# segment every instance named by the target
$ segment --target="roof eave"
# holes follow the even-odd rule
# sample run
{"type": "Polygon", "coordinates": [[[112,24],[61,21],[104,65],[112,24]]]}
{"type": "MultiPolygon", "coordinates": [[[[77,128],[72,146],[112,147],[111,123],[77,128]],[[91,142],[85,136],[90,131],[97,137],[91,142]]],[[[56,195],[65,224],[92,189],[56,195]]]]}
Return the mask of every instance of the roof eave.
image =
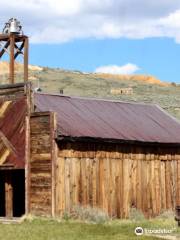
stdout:
{"type": "Polygon", "coordinates": [[[82,137],[66,136],[58,135],[56,139],[57,142],[68,142],[66,141],[73,142],[84,142],[101,143],[116,143],[123,144],[140,145],[152,146],[171,147],[180,147],[180,143],[166,142],[148,142],[136,140],[130,140],[116,139],[106,138],[88,137],[82,137]]]}

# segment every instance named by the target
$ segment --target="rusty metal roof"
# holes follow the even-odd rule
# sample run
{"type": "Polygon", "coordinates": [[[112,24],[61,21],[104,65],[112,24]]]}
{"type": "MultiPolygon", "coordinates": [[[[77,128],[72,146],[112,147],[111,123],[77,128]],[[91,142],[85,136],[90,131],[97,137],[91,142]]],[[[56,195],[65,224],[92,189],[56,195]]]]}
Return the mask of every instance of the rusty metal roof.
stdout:
{"type": "Polygon", "coordinates": [[[24,162],[25,154],[25,118],[27,110],[27,105],[25,96],[16,100],[0,100],[0,157],[0,165],[12,165],[17,168],[21,168],[24,167],[25,161],[24,162]]]}
{"type": "Polygon", "coordinates": [[[35,93],[35,104],[37,108],[37,111],[53,111],[57,112],[58,120],[58,131],[60,136],[64,137],[87,138],[114,139],[114,140],[131,141],[158,143],[180,143],[180,123],[159,107],[155,105],[136,103],[128,103],[124,102],[81,98],[71,97],[59,95],[54,95],[39,93],[35,93]]]}

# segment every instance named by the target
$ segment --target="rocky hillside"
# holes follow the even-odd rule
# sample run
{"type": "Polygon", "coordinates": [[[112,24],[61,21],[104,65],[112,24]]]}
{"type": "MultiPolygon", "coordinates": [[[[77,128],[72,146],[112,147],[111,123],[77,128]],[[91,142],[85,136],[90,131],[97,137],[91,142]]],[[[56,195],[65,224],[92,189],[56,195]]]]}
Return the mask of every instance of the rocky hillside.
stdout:
{"type": "MultiPolygon", "coordinates": [[[[163,82],[159,80],[152,76],[134,75],[115,75],[84,73],[77,71],[68,71],[61,69],[56,69],[44,67],[33,66],[29,66],[29,80],[31,80],[33,84],[34,88],[40,87],[44,92],[48,92],[59,93],[63,91],[63,94],[67,95],[113,99],[118,99],[124,101],[137,101],[150,103],[154,103],[159,105],[176,117],[180,119],[180,86],[176,84],[172,84],[163,82]]],[[[0,73],[1,83],[7,83],[8,63],[0,63],[0,73]]],[[[17,63],[16,68],[16,82],[22,81],[22,65],[17,63]]]]}
{"type": "MultiPolygon", "coordinates": [[[[0,75],[3,75],[8,73],[9,71],[9,64],[7,62],[3,61],[1,62],[0,63],[0,75]]],[[[15,69],[16,73],[20,73],[23,72],[23,65],[21,63],[17,63],[16,61],[15,65],[15,69]]],[[[43,68],[38,66],[29,65],[29,70],[32,71],[39,71],[43,70],[43,68]]]]}
{"type": "Polygon", "coordinates": [[[155,84],[162,86],[169,86],[169,83],[166,83],[161,81],[153,76],[139,75],[120,75],[104,74],[96,74],[98,77],[107,79],[111,78],[112,79],[123,81],[139,81],[144,83],[155,84]]]}

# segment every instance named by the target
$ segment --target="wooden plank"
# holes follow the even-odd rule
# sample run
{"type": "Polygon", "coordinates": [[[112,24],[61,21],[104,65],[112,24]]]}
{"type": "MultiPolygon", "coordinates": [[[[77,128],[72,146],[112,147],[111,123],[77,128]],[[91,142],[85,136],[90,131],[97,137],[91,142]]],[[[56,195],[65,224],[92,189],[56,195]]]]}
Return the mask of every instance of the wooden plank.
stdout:
{"type": "Polygon", "coordinates": [[[99,188],[100,184],[100,174],[99,167],[100,165],[99,160],[100,159],[96,158],[96,178],[97,176],[96,185],[96,203],[99,208],[100,206],[100,198],[99,193],[100,189],[99,191],[100,187],[99,188]]]}
{"type": "Polygon", "coordinates": [[[130,186],[129,177],[129,163],[127,159],[123,159],[123,184],[124,182],[123,187],[123,218],[128,218],[129,214],[129,190],[130,186]]]}
{"type": "Polygon", "coordinates": [[[180,160],[178,160],[177,163],[177,184],[176,199],[176,206],[180,206],[180,160]]]}
{"type": "Polygon", "coordinates": [[[11,34],[10,37],[10,57],[9,72],[9,80],[12,85],[14,82],[14,48],[15,38],[14,34],[11,34]]]}
{"type": "MultiPolygon", "coordinates": [[[[119,218],[120,218],[121,212],[121,206],[120,208],[121,202],[121,186],[120,171],[120,167],[119,169],[120,161],[122,160],[118,159],[115,159],[115,172],[116,170],[115,179],[115,204],[114,215],[119,218]]],[[[110,159],[109,160],[110,162],[110,159]]]]}
{"type": "Polygon", "coordinates": [[[7,218],[12,218],[13,216],[13,190],[12,181],[11,170],[7,171],[6,170],[5,177],[5,213],[7,218]]]}
{"type": "Polygon", "coordinates": [[[92,206],[95,207],[96,207],[97,203],[96,198],[97,200],[97,181],[98,179],[96,170],[97,168],[98,163],[97,165],[97,159],[93,159],[92,162],[92,206]]]}
{"type": "Polygon", "coordinates": [[[120,181],[121,183],[120,178],[120,176],[116,176],[115,180],[116,184],[116,191],[115,189],[116,193],[116,214],[117,218],[120,218],[121,216],[121,207],[120,209],[121,204],[121,200],[120,197],[121,199],[120,190],[120,186],[121,188],[120,181]]]}
{"type": "Polygon", "coordinates": [[[155,187],[155,199],[156,211],[155,215],[159,215],[161,210],[161,201],[160,186],[160,160],[155,160],[154,173],[155,171],[155,183],[154,181],[155,187]]]}
{"type": "Polygon", "coordinates": [[[155,160],[151,160],[150,166],[151,170],[150,168],[151,174],[150,186],[151,190],[151,204],[152,212],[152,216],[155,216],[156,214],[156,200],[155,185],[155,170],[154,172],[155,166],[155,160]]]}
{"type": "Polygon", "coordinates": [[[175,158],[175,160],[171,161],[171,177],[172,193],[172,204],[173,210],[175,209],[176,205],[176,197],[177,187],[176,183],[177,175],[177,159],[179,158],[175,158]]]}
{"type": "Polygon", "coordinates": [[[42,161],[47,161],[45,160],[49,161],[48,160],[50,161],[51,157],[51,153],[34,153],[31,158],[31,163],[39,161],[39,162],[42,161]]]}
{"type": "Polygon", "coordinates": [[[24,39],[24,82],[28,81],[28,57],[29,43],[28,37],[27,37],[25,38],[24,39]]]}
{"type": "MultiPolygon", "coordinates": [[[[92,179],[93,173],[93,159],[89,158],[89,204],[92,208],[93,203],[92,205],[93,199],[92,195],[93,193],[93,177],[92,179]]],[[[92,154],[90,150],[89,153],[92,157],[91,153],[92,154]]],[[[89,144],[88,147],[89,149],[89,144]]]]}
{"type": "Polygon", "coordinates": [[[65,209],[65,160],[62,156],[60,159],[59,157],[57,161],[56,174],[56,214],[60,216],[62,216],[65,209]]]}
{"type": "Polygon", "coordinates": [[[131,190],[131,207],[132,207],[136,208],[137,206],[137,196],[136,185],[137,185],[136,183],[137,179],[136,181],[137,177],[137,160],[135,159],[132,160],[131,171],[132,176],[131,179],[131,185],[132,183],[131,190]]]}
{"type": "Polygon", "coordinates": [[[90,184],[89,186],[90,180],[90,160],[89,158],[85,158],[84,160],[86,163],[85,179],[86,183],[86,205],[90,205],[90,193],[89,195],[90,191],[90,184]]]}
{"type": "MultiPolygon", "coordinates": [[[[111,215],[113,218],[117,216],[116,209],[117,209],[116,202],[116,187],[115,183],[116,184],[115,180],[117,172],[116,171],[116,161],[117,163],[116,159],[112,158],[114,159],[110,159],[110,160],[112,164],[112,182],[111,180],[112,185],[111,200],[112,206],[112,210],[111,215]]],[[[107,208],[108,204],[107,200],[108,201],[107,195],[106,197],[106,210],[107,208]]],[[[106,187],[107,185],[107,183],[108,179],[107,179],[104,184],[105,184],[106,187]]]]}
{"type": "Polygon", "coordinates": [[[68,214],[70,211],[71,204],[70,199],[70,158],[66,158],[65,161],[65,210],[68,214]]]}
{"type": "Polygon", "coordinates": [[[123,161],[122,157],[119,161],[119,175],[120,187],[119,191],[120,205],[120,218],[124,217],[123,216],[123,187],[125,183],[124,184],[123,173],[123,161]]]}
{"type": "Polygon", "coordinates": [[[141,161],[142,162],[139,158],[139,154],[138,153],[137,165],[137,169],[136,182],[137,186],[136,184],[137,199],[137,207],[138,209],[142,209],[142,194],[140,194],[142,191],[142,182],[141,175],[142,169],[141,171],[142,165],[141,161]]]}
{"type": "Polygon", "coordinates": [[[29,116],[26,116],[25,123],[25,213],[28,214],[29,214],[30,210],[30,178],[30,173],[31,175],[30,168],[30,121],[29,116]]]}
{"type": "Polygon", "coordinates": [[[171,201],[171,196],[170,187],[171,189],[170,184],[170,161],[166,161],[165,169],[165,173],[166,187],[166,207],[167,209],[171,209],[172,208],[171,201]]]}
{"type": "Polygon", "coordinates": [[[108,172],[109,178],[107,180],[109,184],[108,189],[109,194],[107,195],[109,195],[108,197],[108,201],[109,203],[108,202],[109,207],[108,205],[108,211],[111,218],[113,214],[113,163],[111,158],[109,162],[108,172]]]}
{"type": "Polygon", "coordinates": [[[146,160],[147,166],[147,172],[146,170],[147,176],[147,191],[146,189],[147,197],[147,217],[153,216],[152,215],[152,209],[151,205],[152,207],[151,200],[151,162],[149,159],[147,162],[146,160]]]}
{"type": "Polygon", "coordinates": [[[34,98],[32,96],[32,88],[31,83],[27,82],[29,83],[24,84],[24,94],[26,95],[27,99],[27,114],[30,118],[30,116],[34,111],[35,110],[34,107],[35,109],[34,98]]]}
{"type": "Polygon", "coordinates": [[[15,148],[11,143],[6,137],[3,133],[4,132],[0,131],[0,137],[4,144],[9,150],[11,152],[17,157],[18,157],[18,154],[15,148]]]}
{"type": "Polygon", "coordinates": [[[161,205],[162,203],[161,207],[162,211],[166,210],[167,206],[166,208],[166,188],[165,173],[165,161],[161,161],[160,165],[161,163],[161,205]]]}
{"type": "Polygon", "coordinates": [[[51,165],[52,169],[51,172],[52,190],[52,216],[55,216],[56,211],[55,206],[56,208],[56,195],[55,197],[56,191],[56,176],[55,172],[56,166],[56,161],[58,156],[58,152],[57,145],[55,140],[57,128],[57,114],[53,112],[51,112],[50,117],[50,129],[51,149],[51,165]]]}
{"type": "MultiPolygon", "coordinates": [[[[113,163],[111,162],[110,162],[109,158],[104,158],[102,159],[103,163],[103,176],[102,180],[103,188],[102,187],[103,195],[103,208],[104,212],[108,212],[108,210],[111,217],[113,209],[112,203],[113,205],[112,201],[113,201],[112,197],[113,189],[112,191],[113,184],[111,180],[112,180],[111,176],[112,172],[112,167],[113,163]]],[[[106,155],[107,157],[107,154],[106,155]]]]}
{"type": "Polygon", "coordinates": [[[99,193],[99,205],[103,210],[104,208],[104,186],[103,182],[104,178],[104,163],[102,158],[100,158],[99,161],[99,187],[98,191],[99,189],[98,195],[99,193]]]}
{"type": "Polygon", "coordinates": [[[147,161],[143,160],[141,160],[142,167],[141,168],[141,183],[142,189],[141,187],[142,195],[141,193],[142,197],[142,204],[141,211],[144,212],[144,213],[147,217],[148,213],[148,200],[147,196],[148,198],[147,189],[147,182],[148,178],[147,180],[148,175],[147,170],[147,161]]]}
{"type": "Polygon", "coordinates": [[[74,165],[76,173],[75,177],[75,181],[74,192],[75,190],[74,197],[74,201],[76,206],[79,205],[80,201],[79,197],[80,187],[80,159],[78,158],[76,159],[75,160],[75,167],[74,165]]]}
{"type": "Polygon", "coordinates": [[[8,39],[4,46],[3,45],[2,43],[2,46],[0,42],[1,47],[3,47],[2,50],[0,52],[0,58],[5,54],[3,53],[8,52],[9,53],[7,49],[8,49],[10,42],[8,39]]]}

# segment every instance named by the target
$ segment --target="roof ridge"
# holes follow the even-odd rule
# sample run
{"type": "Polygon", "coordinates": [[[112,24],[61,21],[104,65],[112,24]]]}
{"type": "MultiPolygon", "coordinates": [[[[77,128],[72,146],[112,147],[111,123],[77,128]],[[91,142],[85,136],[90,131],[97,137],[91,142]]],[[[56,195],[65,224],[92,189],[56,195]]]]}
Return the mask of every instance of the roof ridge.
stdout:
{"type": "Polygon", "coordinates": [[[109,99],[89,97],[73,96],[66,95],[62,94],[52,93],[47,93],[37,92],[34,94],[39,95],[46,95],[58,97],[63,97],[73,99],[80,99],[84,100],[97,101],[112,102],[117,103],[130,104],[139,105],[148,106],[152,106],[156,107],[158,106],[157,104],[141,102],[125,101],[117,99],[109,99]]]}

